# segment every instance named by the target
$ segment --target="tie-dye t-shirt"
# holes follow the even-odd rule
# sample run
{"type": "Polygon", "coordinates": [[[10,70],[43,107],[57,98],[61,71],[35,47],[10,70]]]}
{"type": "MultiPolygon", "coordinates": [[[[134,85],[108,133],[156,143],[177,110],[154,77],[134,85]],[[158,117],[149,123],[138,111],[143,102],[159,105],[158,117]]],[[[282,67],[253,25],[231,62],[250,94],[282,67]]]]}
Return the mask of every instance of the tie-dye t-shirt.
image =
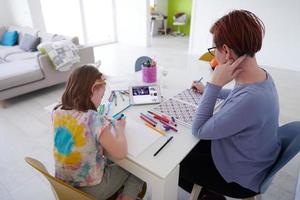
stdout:
{"type": "Polygon", "coordinates": [[[103,155],[103,149],[100,144],[98,139],[102,131],[105,126],[103,117],[97,111],[89,110],[86,112],[82,112],[74,110],[64,110],[59,108],[54,111],[52,116],[54,129],[54,148],[55,170],[55,176],[60,179],[74,186],[90,186],[98,184],[101,182],[105,165],[105,158],[103,155]]]}

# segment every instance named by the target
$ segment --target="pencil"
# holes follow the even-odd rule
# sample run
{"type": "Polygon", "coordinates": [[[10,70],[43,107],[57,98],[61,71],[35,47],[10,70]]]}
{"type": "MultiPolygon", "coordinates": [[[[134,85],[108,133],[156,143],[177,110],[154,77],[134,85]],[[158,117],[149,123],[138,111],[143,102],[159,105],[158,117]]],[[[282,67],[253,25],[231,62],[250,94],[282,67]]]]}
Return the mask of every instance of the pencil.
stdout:
{"type": "Polygon", "coordinates": [[[155,152],[153,156],[155,156],[168,144],[173,138],[173,136],[171,136],[159,149],[155,152]]]}
{"type": "Polygon", "coordinates": [[[166,133],[154,127],[150,124],[146,122],[145,121],[145,125],[153,129],[159,133],[164,136],[166,135],[166,133]]]}

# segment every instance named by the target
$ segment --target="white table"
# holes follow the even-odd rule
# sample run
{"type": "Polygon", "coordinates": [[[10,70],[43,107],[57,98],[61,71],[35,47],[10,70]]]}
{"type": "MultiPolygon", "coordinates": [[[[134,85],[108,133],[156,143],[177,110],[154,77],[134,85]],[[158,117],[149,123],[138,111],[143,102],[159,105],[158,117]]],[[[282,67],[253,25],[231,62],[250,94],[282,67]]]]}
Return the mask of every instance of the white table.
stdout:
{"type": "MultiPolygon", "coordinates": [[[[177,200],[177,195],[179,172],[179,164],[198,142],[199,140],[191,134],[191,129],[178,124],[178,133],[171,131],[168,134],[174,136],[173,140],[155,157],[153,155],[163,144],[167,139],[169,137],[162,137],[160,138],[143,152],[136,157],[129,156],[125,159],[121,161],[116,161],[119,165],[128,171],[147,182],[148,187],[147,189],[150,193],[153,200],[177,200]]],[[[167,82],[168,88],[163,90],[164,99],[170,97],[180,92],[190,86],[192,80],[199,79],[199,72],[195,72],[190,69],[183,68],[181,69],[174,69],[168,74],[166,82],[167,82]]],[[[133,115],[135,120],[141,120],[136,116],[141,112],[145,112],[155,105],[143,106],[135,106],[130,108],[124,112],[127,118],[131,120],[133,115]]],[[[124,107],[124,103],[120,103],[120,98],[118,98],[118,106],[114,108],[115,112],[124,107]]],[[[133,82],[140,82],[139,78],[142,74],[136,74],[133,82]]],[[[130,122],[125,125],[130,127],[130,122]]],[[[144,128],[149,129],[146,125],[144,128]]],[[[138,132],[144,130],[136,130],[138,132]]]]}

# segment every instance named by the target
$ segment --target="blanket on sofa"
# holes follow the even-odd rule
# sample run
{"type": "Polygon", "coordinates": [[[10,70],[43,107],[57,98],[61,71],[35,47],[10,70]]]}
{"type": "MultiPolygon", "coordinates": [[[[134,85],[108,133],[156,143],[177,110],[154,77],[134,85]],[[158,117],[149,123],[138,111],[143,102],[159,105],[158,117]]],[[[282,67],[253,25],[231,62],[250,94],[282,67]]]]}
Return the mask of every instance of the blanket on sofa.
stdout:
{"type": "Polygon", "coordinates": [[[76,63],[80,62],[80,58],[78,54],[78,49],[76,45],[74,44],[69,40],[60,40],[62,41],[51,42],[41,43],[38,47],[39,51],[43,54],[48,55],[54,66],[56,70],[61,71],[67,71],[76,63]]]}

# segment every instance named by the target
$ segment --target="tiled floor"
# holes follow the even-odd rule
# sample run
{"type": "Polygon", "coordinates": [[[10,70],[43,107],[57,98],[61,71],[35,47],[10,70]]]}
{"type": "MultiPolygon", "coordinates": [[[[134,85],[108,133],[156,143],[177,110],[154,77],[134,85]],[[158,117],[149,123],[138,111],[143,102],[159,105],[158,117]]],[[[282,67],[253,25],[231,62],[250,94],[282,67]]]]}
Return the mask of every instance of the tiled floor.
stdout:
{"type": "MultiPolygon", "coordinates": [[[[45,107],[58,101],[64,88],[64,84],[41,90],[12,99],[8,101],[9,105],[7,109],[0,109],[0,152],[2,152],[0,158],[0,199],[7,200],[30,199],[54,199],[50,188],[47,182],[24,162],[24,156],[30,156],[35,157],[43,162],[51,173],[53,173],[52,143],[51,122],[51,117],[44,108],[45,107]]],[[[197,57],[187,54],[188,42],[188,38],[158,37],[153,39],[152,48],[132,47],[124,46],[115,44],[96,48],[95,51],[96,59],[100,59],[102,62],[101,70],[107,74],[128,73],[125,69],[129,66],[134,66],[135,59],[142,55],[148,55],[156,58],[159,64],[167,66],[169,69],[189,65],[196,67],[198,62],[197,57]],[[113,70],[116,66],[118,70],[113,70]]],[[[280,97],[280,105],[281,109],[280,118],[280,124],[295,120],[300,120],[300,95],[299,91],[300,85],[300,72],[288,71],[277,69],[267,69],[272,75],[276,83],[280,97]]],[[[300,157],[297,156],[282,170],[277,175],[268,191],[263,195],[263,199],[268,200],[294,200],[298,173],[300,164],[300,157]]],[[[178,191],[180,200],[188,199],[188,194],[179,188],[178,191]]]]}

